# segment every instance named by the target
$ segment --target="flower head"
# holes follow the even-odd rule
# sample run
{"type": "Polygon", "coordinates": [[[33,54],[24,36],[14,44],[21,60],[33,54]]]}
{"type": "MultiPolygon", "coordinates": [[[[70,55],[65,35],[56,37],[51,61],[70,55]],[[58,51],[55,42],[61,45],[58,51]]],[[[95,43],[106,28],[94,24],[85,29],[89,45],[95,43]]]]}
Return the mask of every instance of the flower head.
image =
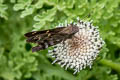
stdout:
{"type": "MultiPolygon", "coordinates": [[[[84,22],[80,20],[78,22],[73,24],[73,25],[77,25],[75,26],[79,27],[79,31],[72,36],[71,38],[61,42],[62,43],[60,43],[56,45],[54,45],[54,48],[51,54],[51,55],[53,55],[51,56],[56,58],[53,62],[52,64],[57,62],[57,63],[61,65],[61,67],[65,67],[65,69],[70,68],[74,69],[74,74],[87,67],[88,65],[91,69],[91,66],[93,62],[93,60],[95,60],[97,56],[100,51],[101,47],[103,46],[104,42],[100,37],[99,30],[98,31],[97,27],[93,26],[91,22],[84,22]]],[[[68,23],[67,25],[69,25],[68,23]]]]}

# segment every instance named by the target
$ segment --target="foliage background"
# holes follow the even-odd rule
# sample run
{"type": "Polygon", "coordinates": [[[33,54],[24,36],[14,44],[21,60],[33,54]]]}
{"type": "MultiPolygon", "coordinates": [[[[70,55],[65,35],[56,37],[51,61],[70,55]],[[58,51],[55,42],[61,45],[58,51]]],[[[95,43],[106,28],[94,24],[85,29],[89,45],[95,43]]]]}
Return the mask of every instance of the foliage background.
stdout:
{"type": "Polygon", "coordinates": [[[120,0],[0,0],[0,80],[120,80],[120,0]],[[69,22],[70,21],[76,19],[76,17],[81,17],[79,18],[86,21],[93,20],[94,25],[99,27],[101,34],[102,38],[104,39],[106,44],[105,45],[103,49],[101,50],[100,54],[94,63],[92,69],[87,69],[83,70],[77,74],[73,76],[73,71],[71,70],[66,71],[58,65],[56,64],[52,65],[51,63],[54,59],[50,57],[47,53],[47,50],[45,50],[34,53],[31,52],[31,48],[33,45],[26,43],[25,40],[24,34],[27,32],[34,30],[38,30],[54,28],[58,23],[63,22],[66,20],[69,22]]]}

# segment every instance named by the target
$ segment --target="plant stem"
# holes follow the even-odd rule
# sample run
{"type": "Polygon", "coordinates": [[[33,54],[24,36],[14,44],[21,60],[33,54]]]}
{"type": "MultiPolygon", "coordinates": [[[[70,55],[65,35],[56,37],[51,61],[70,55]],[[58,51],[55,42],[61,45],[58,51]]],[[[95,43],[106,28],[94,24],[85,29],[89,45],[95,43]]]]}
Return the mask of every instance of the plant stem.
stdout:
{"type": "Polygon", "coordinates": [[[106,66],[110,67],[115,70],[119,73],[120,73],[120,63],[116,63],[111,61],[112,60],[102,59],[102,61],[101,59],[99,63],[106,66]]]}

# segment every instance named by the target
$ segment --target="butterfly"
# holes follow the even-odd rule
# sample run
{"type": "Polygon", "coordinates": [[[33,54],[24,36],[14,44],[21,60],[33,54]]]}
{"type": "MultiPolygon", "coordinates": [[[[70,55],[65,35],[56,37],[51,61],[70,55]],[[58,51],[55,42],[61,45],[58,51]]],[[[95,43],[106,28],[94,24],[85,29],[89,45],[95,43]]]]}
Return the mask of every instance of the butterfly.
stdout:
{"type": "Polygon", "coordinates": [[[75,24],[74,26],[71,22],[71,24],[67,25],[67,28],[66,26],[54,28],[55,29],[43,30],[39,31],[35,31],[29,32],[24,35],[27,39],[26,42],[31,43],[35,43],[38,45],[34,47],[32,47],[32,52],[34,52],[45,49],[49,47],[57,44],[61,42],[67,40],[65,39],[70,39],[73,35],[79,31],[79,29],[75,24]]]}

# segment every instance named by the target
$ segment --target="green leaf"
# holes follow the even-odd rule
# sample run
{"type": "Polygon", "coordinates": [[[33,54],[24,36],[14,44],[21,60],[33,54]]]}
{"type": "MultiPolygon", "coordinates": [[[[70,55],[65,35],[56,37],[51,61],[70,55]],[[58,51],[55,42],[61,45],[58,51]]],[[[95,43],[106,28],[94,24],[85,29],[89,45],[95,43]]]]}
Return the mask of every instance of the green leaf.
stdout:
{"type": "Polygon", "coordinates": [[[38,30],[42,29],[45,25],[45,23],[46,22],[43,21],[39,22],[33,25],[35,26],[32,27],[36,28],[34,30],[38,29],[36,30],[38,30]]]}
{"type": "Polygon", "coordinates": [[[13,8],[15,11],[22,10],[25,8],[25,4],[21,3],[17,4],[15,4],[13,8]]]}
{"type": "Polygon", "coordinates": [[[35,4],[35,8],[39,9],[43,7],[44,3],[44,0],[40,0],[35,4]]]}
{"type": "Polygon", "coordinates": [[[4,2],[4,0],[0,0],[0,4],[4,2]]]}
{"type": "Polygon", "coordinates": [[[9,18],[7,17],[8,15],[6,11],[8,9],[7,5],[1,4],[0,5],[0,17],[1,17],[7,20],[9,18]]]}
{"type": "Polygon", "coordinates": [[[54,19],[53,15],[54,17],[56,13],[56,8],[52,8],[54,9],[48,10],[45,12],[44,12],[40,15],[36,15],[34,18],[35,21],[40,21],[38,23],[34,24],[33,28],[34,27],[37,29],[42,29],[45,25],[47,22],[52,22],[54,19]]]}
{"type": "Polygon", "coordinates": [[[26,16],[30,15],[34,12],[35,8],[32,6],[31,6],[27,8],[23,11],[22,12],[22,13],[20,17],[23,18],[26,16]]]}

